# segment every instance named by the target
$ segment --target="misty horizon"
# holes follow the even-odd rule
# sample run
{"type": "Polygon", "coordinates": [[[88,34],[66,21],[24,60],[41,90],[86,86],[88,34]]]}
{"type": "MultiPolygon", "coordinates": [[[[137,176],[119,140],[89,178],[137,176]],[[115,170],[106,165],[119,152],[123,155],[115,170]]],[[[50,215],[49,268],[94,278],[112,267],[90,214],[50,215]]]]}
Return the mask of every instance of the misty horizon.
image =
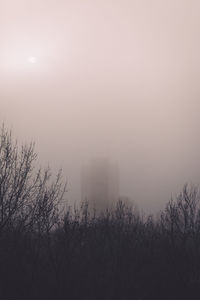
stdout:
{"type": "Polygon", "coordinates": [[[200,141],[199,137],[200,119],[200,0],[22,0],[0,0],[0,299],[7,300],[161,300],[198,300],[200,293],[200,141]]]}
{"type": "Polygon", "coordinates": [[[81,189],[80,176],[82,165],[88,162],[94,157],[107,157],[112,161],[117,161],[120,175],[120,194],[126,196],[144,210],[153,212],[161,209],[173,194],[174,198],[185,183],[199,184],[200,172],[199,112],[200,108],[199,68],[200,64],[199,55],[200,45],[198,29],[200,24],[199,17],[200,4],[197,0],[180,2],[179,0],[169,1],[106,1],[48,1],[2,0],[0,4],[0,121],[5,123],[8,128],[12,128],[14,136],[21,142],[35,141],[39,160],[42,165],[50,165],[54,171],[61,166],[68,181],[68,190],[67,197],[72,203],[81,201],[81,189]]]}

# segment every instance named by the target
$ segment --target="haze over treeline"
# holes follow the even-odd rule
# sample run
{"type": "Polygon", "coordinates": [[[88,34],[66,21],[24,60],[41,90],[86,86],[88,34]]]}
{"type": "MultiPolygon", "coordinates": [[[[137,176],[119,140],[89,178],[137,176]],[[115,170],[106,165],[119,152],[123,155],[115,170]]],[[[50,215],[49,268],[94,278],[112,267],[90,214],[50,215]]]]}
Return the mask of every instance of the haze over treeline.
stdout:
{"type": "Polygon", "coordinates": [[[200,97],[199,70],[200,64],[199,55],[200,49],[199,32],[200,20],[199,16],[200,4],[197,0],[184,1],[174,0],[167,1],[159,0],[114,1],[106,0],[69,1],[53,0],[49,1],[1,0],[0,7],[0,120],[5,122],[7,126],[14,128],[14,135],[23,141],[35,140],[42,165],[49,162],[53,169],[62,166],[65,174],[68,178],[68,197],[74,201],[80,200],[80,172],[82,164],[96,156],[104,156],[118,161],[120,173],[120,193],[134,199],[140,207],[152,211],[159,209],[169,199],[171,194],[179,191],[185,182],[199,183],[200,163],[199,121],[200,97]],[[36,57],[36,63],[31,63],[30,57],[36,57]]]}
{"type": "MultiPolygon", "coordinates": [[[[200,291],[199,281],[200,272],[200,192],[196,187],[185,185],[177,197],[167,202],[164,209],[156,216],[140,214],[136,207],[120,200],[110,208],[98,207],[98,211],[89,209],[88,202],[84,202],[79,206],[74,207],[69,206],[65,198],[66,186],[61,170],[52,177],[50,168],[37,168],[37,155],[33,143],[20,146],[14,140],[11,133],[2,127],[0,133],[0,297],[5,300],[20,299],[40,300],[44,299],[61,300],[69,299],[76,300],[101,300],[105,299],[114,300],[131,299],[152,300],[179,300],[198,299],[200,291]]],[[[107,165],[104,160],[104,167],[107,165]]]]}

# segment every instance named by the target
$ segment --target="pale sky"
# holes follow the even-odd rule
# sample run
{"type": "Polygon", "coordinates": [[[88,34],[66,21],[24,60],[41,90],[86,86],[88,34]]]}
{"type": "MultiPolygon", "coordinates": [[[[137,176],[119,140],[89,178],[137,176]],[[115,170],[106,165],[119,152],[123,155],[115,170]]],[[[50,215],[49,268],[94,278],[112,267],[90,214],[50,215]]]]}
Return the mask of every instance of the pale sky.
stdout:
{"type": "Polygon", "coordinates": [[[50,164],[53,169],[62,166],[69,183],[68,197],[74,201],[80,199],[80,173],[81,165],[95,156],[107,156],[112,160],[118,161],[120,173],[120,190],[122,195],[127,195],[137,203],[139,207],[148,210],[160,209],[166,201],[170,199],[171,193],[175,195],[181,188],[185,182],[199,184],[200,178],[200,45],[200,1],[196,0],[73,0],[0,0],[0,122],[4,122],[8,128],[13,128],[14,136],[23,141],[36,140],[37,152],[42,164],[50,164]]]}

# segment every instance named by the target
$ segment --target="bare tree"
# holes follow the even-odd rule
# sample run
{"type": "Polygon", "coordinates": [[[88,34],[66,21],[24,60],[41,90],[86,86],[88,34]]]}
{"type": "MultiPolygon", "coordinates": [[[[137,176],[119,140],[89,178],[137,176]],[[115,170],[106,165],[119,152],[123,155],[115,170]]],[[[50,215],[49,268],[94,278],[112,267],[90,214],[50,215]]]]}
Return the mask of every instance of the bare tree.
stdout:
{"type": "Polygon", "coordinates": [[[34,143],[30,143],[29,145],[23,145],[19,148],[17,141],[13,141],[12,132],[7,130],[3,124],[0,134],[0,234],[5,227],[14,226],[21,226],[25,228],[33,229],[41,233],[45,231],[49,232],[57,222],[59,217],[59,206],[66,190],[66,185],[62,180],[62,171],[60,170],[56,176],[56,180],[51,180],[52,176],[49,168],[43,170],[40,168],[36,170],[36,164],[37,156],[34,143]]]}

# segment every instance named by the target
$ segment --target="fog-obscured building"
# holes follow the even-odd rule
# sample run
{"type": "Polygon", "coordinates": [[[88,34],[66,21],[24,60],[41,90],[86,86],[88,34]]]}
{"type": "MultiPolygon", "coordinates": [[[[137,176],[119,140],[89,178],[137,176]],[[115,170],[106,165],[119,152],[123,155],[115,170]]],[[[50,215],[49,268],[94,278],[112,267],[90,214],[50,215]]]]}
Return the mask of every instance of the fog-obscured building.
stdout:
{"type": "Polygon", "coordinates": [[[94,208],[98,211],[104,210],[108,207],[117,202],[119,198],[119,176],[118,167],[116,163],[112,163],[106,158],[96,158],[82,168],[81,181],[81,189],[82,201],[87,201],[89,205],[90,210],[94,208]]]}

